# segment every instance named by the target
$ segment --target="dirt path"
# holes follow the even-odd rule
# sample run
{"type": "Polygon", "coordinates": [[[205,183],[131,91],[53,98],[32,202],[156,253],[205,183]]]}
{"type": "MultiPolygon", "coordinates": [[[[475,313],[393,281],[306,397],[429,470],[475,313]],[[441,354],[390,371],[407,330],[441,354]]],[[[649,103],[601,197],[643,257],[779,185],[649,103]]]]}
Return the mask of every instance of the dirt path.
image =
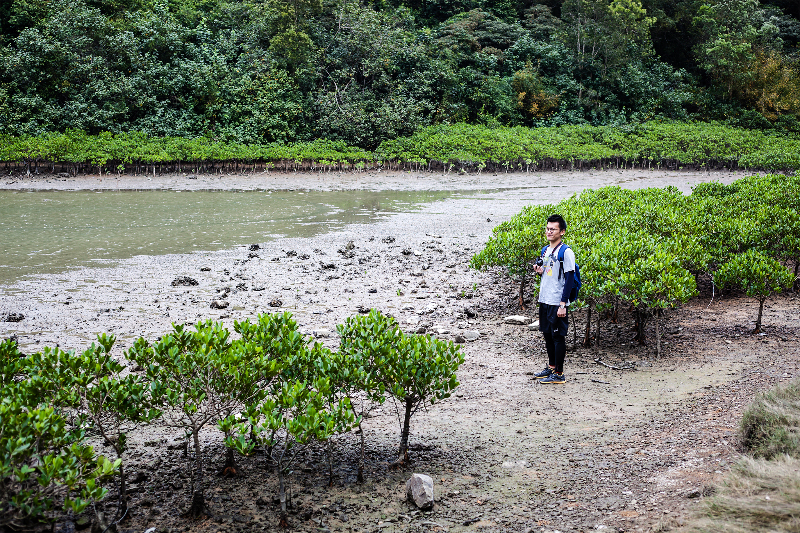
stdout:
{"type": "MultiPolygon", "coordinates": [[[[333,487],[328,488],[324,456],[310,453],[294,475],[292,521],[298,531],[530,531],[645,530],[679,524],[696,505],[697,497],[736,460],[735,432],[740,413],[757,391],[795,376],[800,354],[798,303],[792,296],[776,298],[765,310],[766,335],[752,336],[746,332],[756,313],[753,301],[702,296],[667,317],[666,357],[655,361],[652,348],[632,344],[629,318],[623,315],[617,325],[603,321],[602,347],[569,352],[566,385],[548,387],[535,383],[530,375],[544,365],[544,347],[538,332],[503,323],[502,316],[519,313],[514,304],[515,288],[493,274],[471,271],[466,264],[497,225],[525,205],[555,193],[554,201],[578,189],[616,183],[629,187],[676,185],[688,191],[687,181],[715,179],[730,183],[736,174],[676,173],[658,175],[642,171],[549,175],[499,175],[488,182],[474,176],[422,176],[418,182],[404,174],[327,177],[284,175],[224,179],[228,188],[262,188],[271,179],[281,188],[430,188],[474,191],[372,224],[348,226],[345,230],[307,239],[287,239],[210,253],[134,257],[113,268],[87,269],[27,280],[0,289],[0,313],[17,312],[26,316],[20,323],[0,323],[1,336],[17,335],[24,352],[48,345],[82,348],[101,330],[120,336],[120,353],[140,334],[152,339],[168,330],[171,322],[193,322],[200,318],[222,319],[226,324],[260,312],[291,311],[306,332],[335,347],[334,325],[363,307],[374,307],[397,318],[405,330],[424,330],[447,339],[469,330],[481,333],[477,340],[463,344],[466,361],[458,373],[461,385],[453,397],[416,415],[412,422],[412,466],[406,471],[389,471],[386,464],[394,458],[399,434],[396,412],[388,403],[364,423],[368,446],[367,483],[355,484],[355,435],[337,440],[340,458],[333,487]],[[437,506],[423,515],[404,501],[403,484],[412,471],[427,473],[435,479],[437,506]],[[200,283],[194,287],[171,286],[176,276],[191,276],[200,283]],[[617,371],[595,363],[596,358],[631,370],[617,371]],[[210,309],[213,299],[229,302],[225,310],[210,309]],[[473,319],[464,314],[468,306],[478,313],[473,319]],[[557,180],[566,186],[543,189],[557,180]]],[[[136,445],[131,456],[135,492],[131,520],[122,525],[122,531],[272,531],[276,525],[275,480],[258,456],[240,461],[246,477],[230,481],[210,475],[208,495],[215,518],[192,524],[177,516],[188,506],[189,480],[179,432],[162,426],[134,432],[136,445]]],[[[98,177],[49,183],[45,178],[25,182],[23,188],[93,188],[98,177]]],[[[204,433],[204,445],[217,464],[222,460],[221,438],[214,429],[204,433]]],[[[163,177],[152,187],[189,188],[204,183],[198,178],[163,177]]]]}

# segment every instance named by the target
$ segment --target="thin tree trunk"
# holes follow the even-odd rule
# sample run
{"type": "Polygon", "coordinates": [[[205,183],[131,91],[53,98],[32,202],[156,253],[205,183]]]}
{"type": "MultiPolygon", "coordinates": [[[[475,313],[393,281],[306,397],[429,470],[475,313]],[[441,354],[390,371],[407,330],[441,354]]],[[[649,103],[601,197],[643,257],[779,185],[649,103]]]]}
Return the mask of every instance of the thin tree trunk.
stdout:
{"type": "Polygon", "coordinates": [[[332,448],[333,444],[331,439],[328,439],[326,446],[326,450],[328,463],[329,477],[329,482],[328,486],[332,488],[334,484],[333,479],[333,450],[332,448]]]}
{"type": "Polygon", "coordinates": [[[407,463],[409,459],[408,448],[408,444],[410,428],[410,423],[411,413],[414,403],[412,397],[407,397],[405,400],[405,412],[400,444],[399,455],[397,463],[403,464],[407,463]]]}
{"type": "Polygon", "coordinates": [[[523,272],[522,277],[520,284],[519,291],[519,302],[520,308],[524,310],[525,309],[524,302],[524,290],[526,279],[526,274],[527,273],[523,272]]]}
{"type": "Polygon", "coordinates": [[[591,319],[592,309],[590,304],[587,308],[587,314],[585,332],[583,342],[584,347],[591,347],[591,319]]]}
{"type": "Polygon", "coordinates": [[[289,527],[287,503],[286,493],[285,472],[281,463],[278,464],[279,486],[280,514],[279,526],[285,528],[289,527]]]}
{"type": "Polygon", "coordinates": [[[198,430],[193,431],[193,437],[195,449],[195,483],[193,489],[192,499],[190,509],[186,514],[194,518],[202,518],[205,514],[205,506],[203,486],[203,471],[201,450],[199,441],[198,430]]]}
{"type": "Polygon", "coordinates": [[[597,347],[600,347],[600,324],[601,314],[598,309],[596,321],[596,333],[595,342],[597,347]]]}
{"type": "Polygon", "coordinates": [[[765,298],[761,298],[759,301],[759,310],[758,315],[753,333],[760,333],[762,330],[761,326],[762,324],[763,307],[764,307],[765,298]]]}
{"type": "Polygon", "coordinates": [[[119,501],[118,516],[117,520],[121,520],[125,518],[127,513],[128,508],[127,503],[127,497],[126,474],[124,470],[124,464],[120,464],[119,471],[120,480],[119,497],[119,501]]]}
{"type": "Polygon", "coordinates": [[[655,320],[655,326],[656,346],[656,350],[657,358],[660,359],[661,357],[660,330],[659,327],[659,318],[656,313],[655,320]]]}
{"type": "Polygon", "coordinates": [[[364,483],[364,468],[365,446],[365,438],[363,429],[360,422],[358,426],[360,433],[360,453],[358,467],[358,472],[357,479],[359,483],[364,483]]]}

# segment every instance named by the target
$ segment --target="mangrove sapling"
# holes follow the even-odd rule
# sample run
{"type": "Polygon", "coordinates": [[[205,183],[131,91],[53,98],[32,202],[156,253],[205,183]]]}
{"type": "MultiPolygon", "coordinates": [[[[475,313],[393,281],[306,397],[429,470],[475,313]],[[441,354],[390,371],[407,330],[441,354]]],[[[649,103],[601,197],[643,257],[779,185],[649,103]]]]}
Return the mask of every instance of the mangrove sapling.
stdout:
{"type": "Polygon", "coordinates": [[[400,404],[402,415],[400,444],[397,465],[406,464],[409,458],[408,449],[411,416],[427,401],[431,403],[447,398],[458,385],[456,371],[465,359],[459,347],[450,341],[446,342],[424,335],[406,335],[402,333],[394,319],[384,317],[377,312],[374,316],[374,330],[382,343],[390,343],[390,350],[382,350],[375,355],[374,363],[378,371],[376,378],[382,382],[387,392],[400,404]]]}
{"type": "MultiPolygon", "coordinates": [[[[71,355],[65,362],[65,366],[72,375],[72,382],[77,394],[77,407],[87,415],[87,421],[103,438],[106,445],[112,447],[118,460],[122,461],[123,455],[128,450],[127,433],[133,425],[149,422],[162,414],[157,408],[159,391],[153,396],[150,383],[140,377],[133,374],[122,376],[125,367],[113,359],[110,353],[116,339],[113,335],[102,334],[97,337],[98,345],[93,344],[80,355],[71,355]]],[[[97,519],[102,529],[125,519],[127,514],[126,473],[123,465],[120,461],[119,470],[118,501],[114,518],[101,511],[97,511],[97,519]]]]}
{"type": "Polygon", "coordinates": [[[249,432],[254,431],[257,444],[263,445],[268,452],[269,466],[274,466],[279,478],[280,527],[289,527],[288,517],[286,479],[301,452],[316,442],[325,442],[333,435],[351,430],[355,423],[352,410],[346,397],[332,405],[327,400],[332,394],[330,380],[319,379],[311,383],[282,380],[274,384],[270,394],[259,406],[256,418],[238,425],[238,435],[226,438],[226,445],[245,455],[249,455],[256,446],[249,438],[249,432]]]}
{"type": "Polygon", "coordinates": [[[229,343],[229,332],[220,323],[198,322],[195,332],[185,330],[183,326],[173,324],[173,330],[152,346],[141,337],[128,352],[127,357],[144,368],[148,378],[161,389],[163,402],[172,408],[166,411],[164,419],[167,425],[182,428],[192,436],[195,453],[192,500],[187,516],[200,517],[207,514],[204,493],[204,459],[199,440],[199,431],[209,423],[221,420],[264,396],[264,385],[277,373],[278,364],[269,358],[254,344],[242,339],[229,343]]]}
{"type": "Polygon", "coordinates": [[[790,271],[778,261],[755,249],[750,249],[744,253],[735,256],[729,261],[721,266],[713,276],[714,283],[721,288],[733,286],[743,289],[747,296],[756,298],[759,302],[759,308],[753,333],[760,333],[762,329],[762,320],[764,303],[768,297],[792,286],[795,280],[790,271]]]}
{"type": "MultiPolygon", "coordinates": [[[[14,530],[27,529],[37,523],[54,521],[57,517],[55,509],[77,513],[83,512],[87,506],[104,498],[108,492],[101,484],[116,474],[122,460],[112,462],[103,456],[96,456],[93,447],[83,444],[86,428],[69,424],[61,411],[45,403],[41,393],[39,373],[47,369],[32,366],[31,359],[18,352],[16,342],[8,340],[0,344],[0,462],[0,529],[10,528],[14,530]]],[[[53,358],[49,356],[38,361],[53,362],[53,358]]]]}
{"type": "Polygon", "coordinates": [[[343,324],[336,325],[341,342],[339,352],[334,354],[329,369],[323,374],[329,377],[349,400],[358,424],[360,439],[360,449],[357,478],[360,483],[364,481],[365,434],[362,421],[375,406],[382,405],[386,399],[386,385],[381,380],[381,374],[377,361],[387,359],[401,333],[394,320],[372,309],[368,315],[361,315],[347,318],[343,324]]]}

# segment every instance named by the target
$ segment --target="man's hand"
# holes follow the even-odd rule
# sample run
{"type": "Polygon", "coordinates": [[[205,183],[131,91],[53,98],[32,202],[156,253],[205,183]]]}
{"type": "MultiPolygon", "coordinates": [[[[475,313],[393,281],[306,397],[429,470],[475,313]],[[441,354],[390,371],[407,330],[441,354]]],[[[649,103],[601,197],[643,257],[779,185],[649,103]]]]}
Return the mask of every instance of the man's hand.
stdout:
{"type": "Polygon", "coordinates": [[[566,303],[562,302],[557,312],[557,316],[561,318],[567,317],[566,316],[566,309],[565,304],[566,303]]]}
{"type": "Polygon", "coordinates": [[[533,269],[537,274],[542,275],[544,271],[544,268],[541,266],[534,266],[533,269]]]}

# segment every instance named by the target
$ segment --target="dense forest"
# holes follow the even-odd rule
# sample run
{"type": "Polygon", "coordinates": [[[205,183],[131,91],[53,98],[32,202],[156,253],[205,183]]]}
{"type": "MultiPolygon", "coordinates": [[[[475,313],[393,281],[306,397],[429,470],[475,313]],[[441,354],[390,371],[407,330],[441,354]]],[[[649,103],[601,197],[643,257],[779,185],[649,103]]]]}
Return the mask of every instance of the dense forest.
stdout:
{"type": "Polygon", "coordinates": [[[323,138],[373,150],[386,140],[410,135],[424,127],[465,122],[486,126],[560,126],[570,124],[611,126],[655,120],[713,120],[740,127],[800,132],[800,1],[786,0],[375,0],[8,0],[0,4],[0,133],[17,137],[78,129],[89,134],[130,132],[241,143],[286,143],[323,138]]]}

